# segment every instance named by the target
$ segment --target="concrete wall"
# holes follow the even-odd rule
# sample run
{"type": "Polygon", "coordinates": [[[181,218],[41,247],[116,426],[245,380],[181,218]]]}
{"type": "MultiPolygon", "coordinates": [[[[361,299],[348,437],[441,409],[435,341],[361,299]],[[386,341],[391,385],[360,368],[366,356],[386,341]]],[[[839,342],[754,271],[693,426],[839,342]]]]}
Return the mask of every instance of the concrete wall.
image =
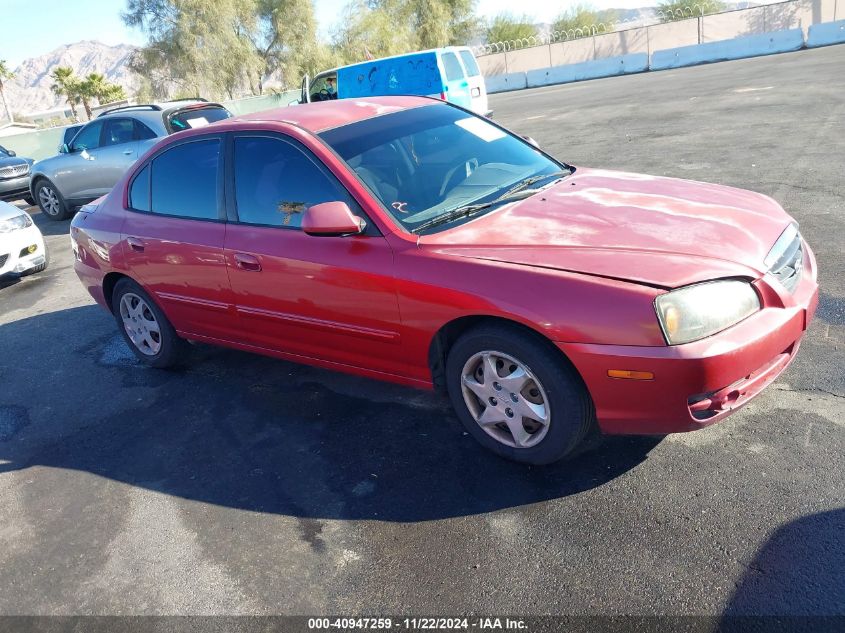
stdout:
{"type": "Polygon", "coordinates": [[[650,54],[657,50],[689,45],[700,43],[699,34],[699,22],[697,18],[677,21],[645,27],[648,39],[648,49],[650,54]]]}
{"type": "Polygon", "coordinates": [[[496,53],[494,54],[481,56],[477,57],[477,61],[482,74],[486,77],[490,77],[495,75],[506,74],[507,70],[504,53],[496,53]]]}
{"type": "Polygon", "coordinates": [[[533,69],[551,66],[550,51],[548,46],[541,46],[517,50],[512,52],[505,52],[505,63],[508,73],[519,72],[525,72],[533,69]]]}
{"type": "Polygon", "coordinates": [[[583,38],[569,41],[555,43],[550,46],[550,52],[551,66],[557,66],[574,63],[578,63],[595,59],[595,49],[594,38],[583,38]]]}

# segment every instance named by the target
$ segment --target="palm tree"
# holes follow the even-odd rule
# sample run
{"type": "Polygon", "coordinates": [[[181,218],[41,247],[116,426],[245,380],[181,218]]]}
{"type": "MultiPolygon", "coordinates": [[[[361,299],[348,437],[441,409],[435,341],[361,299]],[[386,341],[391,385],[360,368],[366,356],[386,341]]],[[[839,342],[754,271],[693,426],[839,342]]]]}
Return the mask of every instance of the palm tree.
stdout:
{"type": "Polygon", "coordinates": [[[51,74],[51,78],[56,82],[50,87],[54,94],[64,96],[71,109],[74,120],[78,122],[78,116],[75,106],[81,101],[80,90],[80,82],[75,76],[73,69],[69,67],[56,67],[51,74]]]}
{"type": "Polygon", "coordinates": [[[93,118],[93,114],[91,108],[91,100],[96,98],[103,92],[105,81],[105,77],[98,73],[91,73],[83,80],[79,82],[78,89],[78,93],[87,116],[89,120],[93,118]]]}
{"type": "Polygon", "coordinates": [[[0,100],[2,100],[3,105],[6,117],[10,123],[13,122],[13,117],[5,97],[5,82],[15,77],[15,74],[8,67],[5,60],[0,60],[0,100]]]}
{"type": "Polygon", "coordinates": [[[97,99],[100,105],[125,98],[125,93],[122,87],[116,84],[108,82],[103,74],[97,73],[92,73],[87,76],[85,81],[89,95],[97,99]]]}

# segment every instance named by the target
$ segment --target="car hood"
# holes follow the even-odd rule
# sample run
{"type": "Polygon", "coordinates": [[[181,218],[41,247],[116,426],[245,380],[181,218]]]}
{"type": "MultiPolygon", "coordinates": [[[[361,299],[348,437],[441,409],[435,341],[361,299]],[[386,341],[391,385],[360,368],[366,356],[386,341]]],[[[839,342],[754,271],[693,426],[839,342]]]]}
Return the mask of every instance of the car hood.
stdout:
{"type": "Polygon", "coordinates": [[[23,164],[32,163],[32,161],[25,158],[16,156],[10,157],[0,155],[0,168],[18,165],[23,164]]]}
{"type": "Polygon", "coordinates": [[[9,203],[4,201],[0,201],[0,221],[10,219],[26,213],[26,212],[19,208],[9,203]]]}
{"type": "Polygon", "coordinates": [[[420,245],[452,255],[590,274],[668,288],[720,277],[735,276],[758,277],[765,272],[764,260],[774,243],[792,219],[774,200],[761,194],[725,186],[637,174],[578,168],[574,174],[524,200],[512,204],[455,228],[420,238],[420,245]]]}

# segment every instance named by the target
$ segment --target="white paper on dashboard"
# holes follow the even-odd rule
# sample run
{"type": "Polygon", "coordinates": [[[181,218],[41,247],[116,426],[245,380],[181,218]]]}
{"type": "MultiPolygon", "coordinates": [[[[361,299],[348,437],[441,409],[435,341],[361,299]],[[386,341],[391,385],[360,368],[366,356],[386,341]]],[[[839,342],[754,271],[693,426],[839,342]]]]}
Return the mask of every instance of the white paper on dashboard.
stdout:
{"type": "Polygon", "coordinates": [[[209,125],[208,120],[204,117],[195,117],[197,118],[188,119],[187,121],[188,125],[192,128],[196,128],[203,127],[209,125]]]}
{"type": "Polygon", "coordinates": [[[460,119],[454,123],[459,126],[478,137],[487,142],[495,141],[506,136],[505,132],[498,128],[478,118],[472,118],[460,119]]]}

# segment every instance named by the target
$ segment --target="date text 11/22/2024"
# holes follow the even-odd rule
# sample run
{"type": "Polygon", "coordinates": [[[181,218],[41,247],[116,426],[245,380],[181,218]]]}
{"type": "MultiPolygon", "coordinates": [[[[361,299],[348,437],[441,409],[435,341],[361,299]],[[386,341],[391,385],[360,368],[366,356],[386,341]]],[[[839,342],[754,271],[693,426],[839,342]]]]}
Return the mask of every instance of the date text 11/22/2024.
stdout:
{"type": "Polygon", "coordinates": [[[395,628],[414,631],[423,630],[468,630],[472,629],[485,631],[502,630],[527,630],[527,623],[520,618],[478,617],[473,618],[459,617],[381,618],[355,617],[341,617],[327,618],[308,618],[308,630],[387,630],[395,628]]]}

